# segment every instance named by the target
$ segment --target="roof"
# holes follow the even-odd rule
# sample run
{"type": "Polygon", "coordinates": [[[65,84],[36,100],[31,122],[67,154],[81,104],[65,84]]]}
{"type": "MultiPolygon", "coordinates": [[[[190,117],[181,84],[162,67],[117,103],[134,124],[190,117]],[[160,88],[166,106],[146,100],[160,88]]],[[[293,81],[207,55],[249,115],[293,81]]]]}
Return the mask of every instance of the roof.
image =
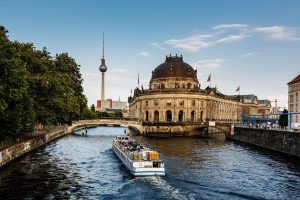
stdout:
{"type": "Polygon", "coordinates": [[[300,73],[298,76],[293,79],[293,80],[288,83],[288,85],[300,82],[300,73]]]}
{"type": "Polygon", "coordinates": [[[220,92],[217,88],[218,87],[211,87],[211,89],[208,85],[205,89],[205,91],[210,92],[212,92],[217,95],[222,96],[226,96],[220,92]]]}
{"type": "Polygon", "coordinates": [[[258,102],[260,105],[271,106],[271,101],[267,99],[263,100],[258,100],[258,102]]]}
{"type": "Polygon", "coordinates": [[[253,104],[255,100],[258,100],[257,96],[253,94],[249,94],[251,95],[240,95],[240,97],[244,100],[248,100],[252,102],[253,104]]]}
{"type": "Polygon", "coordinates": [[[166,56],[166,58],[165,62],[156,67],[154,71],[152,71],[152,79],[165,78],[173,77],[186,78],[191,78],[195,80],[197,80],[197,70],[195,70],[188,64],[184,62],[182,56],[173,56],[169,55],[171,56],[166,56]]]}

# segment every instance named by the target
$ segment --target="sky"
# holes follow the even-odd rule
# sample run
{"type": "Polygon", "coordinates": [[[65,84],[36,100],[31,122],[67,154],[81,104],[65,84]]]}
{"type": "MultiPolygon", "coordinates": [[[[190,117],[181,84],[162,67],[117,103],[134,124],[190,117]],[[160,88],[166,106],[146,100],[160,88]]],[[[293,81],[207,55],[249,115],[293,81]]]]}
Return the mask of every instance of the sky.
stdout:
{"type": "Polygon", "coordinates": [[[261,99],[278,100],[279,106],[286,107],[288,99],[287,83],[300,73],[300,1],[294,0],[276,0],[268,1],[254,0],[250,1],[230,0],[186,0],[182,1],[168,0],[130,0],[126,1],[116,0],[27,0],[0,0],[0,25],[4,26],[9,32],[9,39],[32,43],[39,49],[45,47],[53,54],[67,52],[79,63],[84,82],[84,92],[88,99],[88,105],[95,104],[101,95],[101,75],[99,71],[102,45],[102,32],[105,32],[105,57],[108,70],[106,74],[106,98],[117,100],[127,101],[131,89],[137,87],[139,74],[141,84],[147,89],[153,69],[165,61],[165,55],[182,55],[184,60],[198,71],[198,79],[203,89],[209,85],[207,79],[210,73],[212,77],[212,86],[216,86],[223,93],[229,95],[237,94],[236,89],[240,85],[240,94],[256,94],[261,99]]]}

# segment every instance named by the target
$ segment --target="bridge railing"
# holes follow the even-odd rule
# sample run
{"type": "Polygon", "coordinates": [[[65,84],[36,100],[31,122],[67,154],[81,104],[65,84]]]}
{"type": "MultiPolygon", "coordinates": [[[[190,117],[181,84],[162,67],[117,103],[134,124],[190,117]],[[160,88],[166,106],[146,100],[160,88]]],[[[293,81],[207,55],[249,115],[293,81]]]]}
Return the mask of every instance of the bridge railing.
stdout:
{"type": "Polygon", "coordinates": [[[290,128],[286,126],[274,126],[258,125],[252,125],[238,124],[240,125],[235,125],[235,127],[247,128],[256,129],[274,130],[281,131],[299,132],[300,132],[300,129],[290,128]]]}
{"type": "Polygon", "coordinates": [[[133,119],[129,119],[123,118],[117,119],[108,118],[104,119],[97,119],[85,120],[81,120],[73,122],[73,125],[78,125],[78,124],[82,125],[89,124],[118,124],[120,125],[125,124],[123,125],[132,124],[141,124],[141,122],[137,120],[133,119]]]}

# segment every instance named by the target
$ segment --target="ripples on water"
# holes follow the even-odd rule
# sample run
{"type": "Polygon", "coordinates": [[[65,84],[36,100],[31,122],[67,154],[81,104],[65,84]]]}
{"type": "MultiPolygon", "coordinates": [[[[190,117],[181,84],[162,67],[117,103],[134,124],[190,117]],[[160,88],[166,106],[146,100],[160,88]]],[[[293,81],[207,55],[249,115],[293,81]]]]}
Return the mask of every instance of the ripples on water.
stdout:
{"type": "Polygon", "coordinates": [[[119,199],[243,199],[300,199],[300,164],[290,159],[286,159],[273,153],[267,152],[231,142],[224,142],[191,138],[147,138],[135,136],[134,138],[158,150],[165,163],[167,173],[166,177],[156,177],[136,178],[132,177],[123,165],[114,155],[111,149],[113,136],[125,133],[123,127],[98,127],[89,130],[87,136],[81,136],[79,131],[76,135],[66,136],[24,156],[0,171],[0,199],[7,199],[119,199]]]}

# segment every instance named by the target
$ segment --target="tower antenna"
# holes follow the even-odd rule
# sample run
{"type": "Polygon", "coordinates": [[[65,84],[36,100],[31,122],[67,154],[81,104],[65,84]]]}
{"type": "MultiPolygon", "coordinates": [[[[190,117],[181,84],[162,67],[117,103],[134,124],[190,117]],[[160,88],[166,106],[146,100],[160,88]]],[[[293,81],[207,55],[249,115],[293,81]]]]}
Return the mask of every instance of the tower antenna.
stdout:
{"type": "Polygon", "coordinates": [[[102,40],[102,57],[104,60],[104,33],[103,31],[102,40]]]}

